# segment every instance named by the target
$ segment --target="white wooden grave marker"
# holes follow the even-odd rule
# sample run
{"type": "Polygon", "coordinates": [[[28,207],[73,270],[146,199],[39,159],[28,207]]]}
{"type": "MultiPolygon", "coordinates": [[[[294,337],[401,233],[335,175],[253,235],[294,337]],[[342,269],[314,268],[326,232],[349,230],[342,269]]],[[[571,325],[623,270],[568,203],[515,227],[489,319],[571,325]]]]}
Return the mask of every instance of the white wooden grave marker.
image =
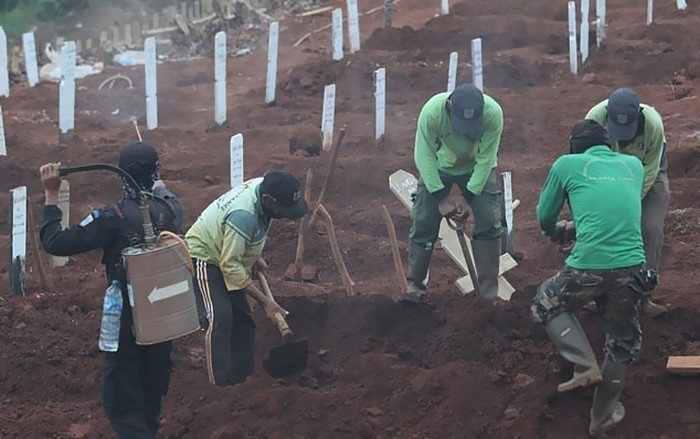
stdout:
{"type": "Polygon", "coordinates": [[[267,72],[267,79],[265,103],[269,105],[274,104],[276,97],[276,84],[277,68],[278,50],[279,28],[279,22],[271,22],[269,30],[268,49],[267,72]]]}
{"type": "Polygon", "coordinates": [[[145,81],[147,114],[147,126],[149,130],[155,130],[158,126],[158,115],[157,92],[157,69],[156,44],[155,37],[150,37],[145,40],[145,81]]]}
{"type": "Polygon", "coordinates": [[[512,185],[512,176],[511,172],[502,172],[501,177],[503,190],[504,204],[504,213],[506,225],[506,234],[505,251],[512,255],[514,253],[513,238],[514,223],[513,218],[513,208],[512,185]]]}
{"type": "Polygon", "coordinates": [[[0,156],[7,156],[6,143],[3,116],[2,108],[0,105],[0,156]]]}
{"type": "Polygon", "coordinates": [[[360,34],[359,21],[358,4],[358,0],[347,0],[348,18],[348,26],[350,46],[350,53],[354,53],[360,50],[360,34]]]}
{"type": "Polygon", "coordinates": [[[75,85],[76,65],[76,54],[77,50],[75,42],[68,41],[63,44],[60,54],[60,61],[61,79],[59,87],[59,127],[62,134],[65,134],[74,129],[75,103],[75,95],[76,89],[75,85]]]}
{"type": "Polygon", "coordinates": [[[324,87],[324,93],[322,119],[322,149],[325,151],[330,151],[332,147],[334,128],[335,105],[336,89],[335,83],[324,87]]]}
{"type": "Polygon", "coordinates": [[[23,34],[23,41],[24,57],[25,69],[28,81],[30,87],[34,87],[39,81],[36,49],[34,36],[34,32],[28,32],[23,34]]]}
{"type": "Polygon", "coordinates": [[[590,0],[581,0],[581,43],[580,42],[581,62],[583,66],[586,62],[589,55],[589,22],[590,4],[590,0]]]}
{"type": "Polygon", "coordinates": [[[449,0],[441,0],[441,13],[442,15],[446,15],[449,14],[449,0]]]}
{"type": "Polygon", "coordinates": [[[601,45],[605,38],[606,7],[606,0],[596,0],[596,16],[597,14],[596,23],[596,34],[597,46],[599,49],[601,45]]]}
{"type": "Polygon", "coordinates": [[[570,69],[573,74],[577,76],[577,63],[578,59],[577,54],[576,26],[576,6],[574,1],[569,1],[568,6],[568,19],[569,41],[569,51],[570,69]]]}
{"type": "Polygon", "coordinates": [[[458,62],[458,52],[451,52],[449,60],[447,89],[447,92],[450,93],[456,88],[456,82],[458,62]]]}
{"type": "Polygon", "coordinates": [[[243,145],[243,137],[240,133],[231,137],[230,142],[230,182],[232,188],[243,184],[244,180],[243,163],[244,158],[243,145]]]}
{"type": "Polygon", "coordinates": [[[341,8],[335,8],[332,13],[332,45],[333,49],[332,54],[332,58],[334,61],[343,60],[343,13],[341,8]]]}
{"type": "Polygon", "coordinates": [[[226,99],[227,85],[227,37],[225,31],[219,31],[215,37],[215,123],[221,125],[227,120],[227,103],[226,99]]]}
{"type": "Polygon", "coordinates": [[[653,0],[648,0],[647,3],[647,17],[646,24],[648,25],[652,24],[653,20],[653,0]]]}
{"type": "Polygon", "coordinates": [[[26,249],[27,235],[27,190],[26,186],[21,186],[11,190],[12,207],[11,226],[12,235],[11,240],[11,289],[15,294],[23,296],[25,295],[24,285],[25,273],[26,249]]]}
{"type": "MultiPolygon", "coordinates": [[[[442,247],[454,262],[461,268],[464,273],[468,273],[468,270],[457,232],[449,227],[446,220],[443,219],[440,226],[439,235],[441,241],[442,247]]],[[[412,208],[411,193],[415,192],[418,181],[413,175],[403,170],[398,170],[389,177],[390,189],[409,210],[412,208]]],[[[517,262],[507,253],[500,256],[499,264],[498,291],[498,296],[505,300],[509,300],[512,294],[515,290],[503,276],[504,273],[518,265],[517,262]]],[[[474,290],[472,282],[468,274],[457,280],[456,285],[463,294],[468,294],[474,290]]],[[[471,248],[471,240],[465,236],[468,247],[468,251],[473,255],[471,248]]]]}
{"type": "Polygon", "coordinates": [[[9,75],[8,66],[8,55],[7,42],[6,35],[3,28],[0,26],[0,96],[9,97],[10,93],[9,75]]]}
{"type": "Polygon", "coordinates": [[[379,141],[385,134],[386,94],[386,72],[385,68],[380,68],[374,72],[375,115],[375,140],[379,141]]]}
{"type": "Polygon", "coordinates": [[[471,45],[471,51],[473,71],[473,84],[478,88],[483,91],[483,71],[482,48],[482,42],[481,38],[477,38],[472,40],[471,45]]]}
{"type": "Polygon", "coordinates": [[[688,7],[687,6],[686,0],[678,0],[676,1],[678,10],[684,10],[688,7]]]}
{"type": "MultiPolygon", "coordinates": [[[[62,212],[62,216],[61,225],[62,229],[68,228],[70,224],[70,185],[68,180],[62,180],[59,190],[58,199],[58,206],[62,212]]],[[[69,261],[69,257],[62,257],[52,256],[52,266],[55,267],[64,266],[69,261]]]]}

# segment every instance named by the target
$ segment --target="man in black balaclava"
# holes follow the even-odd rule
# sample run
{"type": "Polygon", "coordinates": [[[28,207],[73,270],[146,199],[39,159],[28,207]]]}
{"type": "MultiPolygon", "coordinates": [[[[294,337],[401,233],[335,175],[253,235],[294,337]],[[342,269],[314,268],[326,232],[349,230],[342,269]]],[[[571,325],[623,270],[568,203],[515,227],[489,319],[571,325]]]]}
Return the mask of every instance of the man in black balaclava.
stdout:
{"type": "Polygon", "coordinates": [[[126,146],[120,153],[119,166],[138,182],[139,188],[123,178],[124,197],[112,205],[94,210],[79,223],[63,231],[61,225],[62,213],[58,205],[58,192],[61,182],[59,171],[60,163],[49,163],[40,168],[41,181],[45,191],[45,203],[40,233],[44,251],[55,256],[71,256],[102,248],[109,288],[121,289],[122,309],[118,332],[104,322],[98,347],[104,352],[102,370],[102,401],[105,412],[116,434],[119,439],[155,439],[159,426],[162,397],[166,394],[170,379],[172,341],[151,345],[136,345],[133,329],[133,318],[126,287],[126,275],[121,259],[122,249],[145,242],[138,202],[139,191],[152,192],[149,209],[156,234],[163,231],[179,233],[182,222],[182,210],[179,202],[158,177],[159,162],[157,153],[148,143],[136,142],[126,146]]]}

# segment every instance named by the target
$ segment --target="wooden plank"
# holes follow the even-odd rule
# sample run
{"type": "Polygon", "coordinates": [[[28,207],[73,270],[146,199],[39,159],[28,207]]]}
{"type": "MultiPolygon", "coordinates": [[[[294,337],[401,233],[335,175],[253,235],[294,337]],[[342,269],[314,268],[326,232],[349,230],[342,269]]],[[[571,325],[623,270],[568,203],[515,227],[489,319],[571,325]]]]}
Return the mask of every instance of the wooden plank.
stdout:
{"type": "Polygon", "coordinates": [[[669,356],[667,362],[667,371],[678,374],[691,375],[700,374],[700,356],[669,356]]]}

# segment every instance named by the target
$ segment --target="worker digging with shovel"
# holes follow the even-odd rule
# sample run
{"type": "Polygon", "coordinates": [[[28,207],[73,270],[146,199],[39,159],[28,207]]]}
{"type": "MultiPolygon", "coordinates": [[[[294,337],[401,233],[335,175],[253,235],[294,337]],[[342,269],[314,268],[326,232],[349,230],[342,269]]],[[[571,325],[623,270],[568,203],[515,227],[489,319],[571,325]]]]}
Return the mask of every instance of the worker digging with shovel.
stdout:
{"type": "Polygon", "coordinates": [[[498,281],[502,228],[501,223],[500,190],[498,186],[496,171],[498,151],[503,128],[503,116],[501,107],[492,97],[483,94],[474,84],[462,84],[451,93],[443,92],[432,97],[424,106],[418,119],[415,143],[414,157],[420,176],[411,213],[412,223],[409,236],[409,255],[408,286],[400,302],[408,304],[420,302],[427,293],[426,279],[434,246],[438,238],[442,218],[447,217],[459,224],[463,223],[471,208],[475,221],[472,245],[481,296],[491,299],[498,298],[498,281]],[[453,184],[458,186],[460,194],[450,195],[453,184]]]}
{"type": "MultiPolygon", "coordinates": [[[[266,266],[261,257],[273,219],[286,219],[297,220],[308,214],[308,206],[300,192],[300,183],[292,174],[282,171],[270,171],[265,176],[251,179],[223,194],[206,208],[185,235],[195,267],[195,289],[202,327],[206,328],[205,352],[209,381],[216,386],[228,386],[242,382],[253,373],[254,340],[256,327],[247,298],[251,298],[263,306],[268,317],[274,321],[283,333],[286,343],[290,334],[283,317],[289,313],[276,303],[269,292],[264,272],[266,266]],[[255,286],[253,278],[259,276],[265,293],[255,286]]],[[[268,371],[282,372],[305,368],[308,348],[304,342],[286,344],[289,349],[279,348],[288,357],[280,359],[271,353],[270,361],[286,361],[290,364],[268,364],[268,371]]]]}
{"type": "Polygon", "coordinates": [[[639,315],[642,300],[656,286],[656,272],[646,269],[641,227],[642,215],[641,195],[644,185],[644,168],[637,158],[611,151],[611,142],[605,127],[592,120],[585,120],[573,126],[570,139],[570,154],[561,157],[553,164],[537,205],[537,214],[543,234],[559,244],[575,243],[563,269],[540,285],[531,305],[533,319],[542,324],[561,355],[575,365],[573,379],[557,386],[560,392],[597,384],[590,413],[589,433],[594,436],[603,434],[621,422],[625,415],[624,406],[619,402],[628,364],[636,360],[641,348],[642,336],[639,315]],[[573,312],[594,300],[606,333],[604,361],[601,368],[583,330],[573,312]],[[565,202],[569,205],[574,221],[557,221],[565,202]]]}

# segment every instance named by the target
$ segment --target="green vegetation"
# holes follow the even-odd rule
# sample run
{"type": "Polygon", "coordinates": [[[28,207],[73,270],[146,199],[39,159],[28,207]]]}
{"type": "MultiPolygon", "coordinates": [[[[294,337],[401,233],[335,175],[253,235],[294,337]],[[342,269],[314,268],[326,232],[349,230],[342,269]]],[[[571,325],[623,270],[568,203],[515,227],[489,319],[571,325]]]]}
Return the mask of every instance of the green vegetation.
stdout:
{"type": "Polygon", "coordinates": [[[19,35],[27,30],[33,25],[42,22],[50,21],[64,16],[74,9],[87,6],[87,0],[5,0],[0,3],[0,24],[8,35],[19,35]]]}

